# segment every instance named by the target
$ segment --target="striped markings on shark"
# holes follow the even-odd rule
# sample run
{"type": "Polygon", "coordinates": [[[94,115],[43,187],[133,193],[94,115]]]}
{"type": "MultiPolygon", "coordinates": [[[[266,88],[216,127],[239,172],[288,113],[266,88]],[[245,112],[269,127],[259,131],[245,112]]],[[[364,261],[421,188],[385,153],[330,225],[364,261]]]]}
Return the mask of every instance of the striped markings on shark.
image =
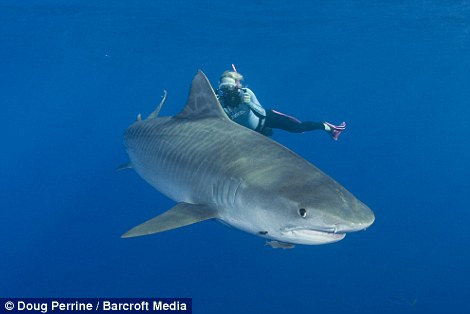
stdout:
{"type": "Polygon", "coordinates": [[[145,120],[140,117],[124,132],[124,141],[131,162],[120,168],[132,168],[146,181],[156,189],[177,203],[173,208],[131,229],[122,236],[126,238],[152,234],[181,227],[211,219],[215,219],[233,227],[268,240],[265,245],[284,249],[291,248],[296,244],[313,245],[331,243],[342,240],[347,233],[363,230],[371,225],[375,218],[371,210],[338,183],[303,158],[271,139],[237,124],[229,119],[222,108],[206,76],[200,70],[193,79],[187,103],[180,113],[172,117],[157,117],[166,97],[166,90],[159,105],[145,120]]]}

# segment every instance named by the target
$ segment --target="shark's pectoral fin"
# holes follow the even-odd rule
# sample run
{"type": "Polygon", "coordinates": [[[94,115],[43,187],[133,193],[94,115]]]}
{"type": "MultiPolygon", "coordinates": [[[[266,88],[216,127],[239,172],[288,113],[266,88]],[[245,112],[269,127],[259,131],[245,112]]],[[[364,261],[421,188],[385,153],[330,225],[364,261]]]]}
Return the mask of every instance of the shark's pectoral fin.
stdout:
{"type": "Polygon", "coordinates": [[[116,171],[121,171],[127,169],[132,169],[133,167],[131,163],[129,163],[131,162],[120,165],[116,168],[116,171]]]}
{"type": "Polygon", "coordinates": [[[139,225],[133,228],[120,237],[124,238],[142,236],[165,231],[185,226],[209,219],[216,218],[217,214],[216,210],[206,205],[201,205],[185,203],[178,203],[177,205],[162,214],[139,225]]]}

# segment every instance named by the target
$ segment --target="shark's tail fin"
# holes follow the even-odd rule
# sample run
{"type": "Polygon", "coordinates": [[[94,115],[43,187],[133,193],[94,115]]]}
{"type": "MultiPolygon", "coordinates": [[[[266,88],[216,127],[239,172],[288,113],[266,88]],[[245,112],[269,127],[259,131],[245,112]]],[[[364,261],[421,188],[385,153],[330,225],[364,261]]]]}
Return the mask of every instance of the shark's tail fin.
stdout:
{"type": "Polygon", "coordinates": [[[148,119],[153,119],[157,117],[165,100],[167,95],[167,91],[165,90],[163,91],[164,93],[161,101],[154,111],[146,118],[148,119]]]}

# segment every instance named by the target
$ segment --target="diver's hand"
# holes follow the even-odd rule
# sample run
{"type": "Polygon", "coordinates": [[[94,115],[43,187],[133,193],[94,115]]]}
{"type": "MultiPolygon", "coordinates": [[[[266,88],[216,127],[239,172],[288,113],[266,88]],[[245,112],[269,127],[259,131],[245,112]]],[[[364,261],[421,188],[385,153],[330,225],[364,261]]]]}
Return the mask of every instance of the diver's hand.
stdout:
{"type": "Polygon", "coordinates": [[[250,98],[251,100],[250,94],[246,92],[244,92],[243,95],[243,102],[246,103],[250,103],[250,98]]]}

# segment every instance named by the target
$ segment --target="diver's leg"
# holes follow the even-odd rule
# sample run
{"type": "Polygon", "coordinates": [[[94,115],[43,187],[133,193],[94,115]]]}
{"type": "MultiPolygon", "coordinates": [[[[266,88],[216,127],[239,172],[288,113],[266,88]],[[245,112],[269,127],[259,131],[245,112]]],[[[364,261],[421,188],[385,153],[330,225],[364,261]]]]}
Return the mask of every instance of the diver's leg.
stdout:
{"type": "Polygon", "coordinates": [[[265,126],[271,128],[282,129],[290,132],[299,133],[316,130],[325,130],[325,126],[323,122],[316,122],[310,121],[302,122],[295,118],[290,116],[271,109],[267,109],[266,112],[266,119],[265,126]]]}
{"type": "Polygon", "coordinates": [[[330,134],[330,135],[333,140],[337,140],[342,131],[346,128],[346,123],[344,122],[337,126],[327,122],[320,122],[308,121],[302,122],[295,118],[271,109],[266,110],[266,116],[265,127],[269,128],[273,128],[282,129],[291,132],[300,133],[310,131],[319,130],[323,130],[330,134]]]}

